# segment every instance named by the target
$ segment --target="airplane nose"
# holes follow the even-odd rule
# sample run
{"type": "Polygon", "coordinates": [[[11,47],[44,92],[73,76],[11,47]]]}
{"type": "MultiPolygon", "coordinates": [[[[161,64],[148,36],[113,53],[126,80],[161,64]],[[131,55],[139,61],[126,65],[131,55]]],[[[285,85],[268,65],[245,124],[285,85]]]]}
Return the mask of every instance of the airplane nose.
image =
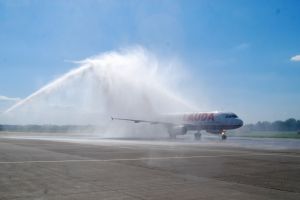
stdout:
{"type": "Polygon", "coordinates": [[[241,128],[243,125],[243,121],[241,119],[237,119],[239,120],[238,123],[241,128]]]}

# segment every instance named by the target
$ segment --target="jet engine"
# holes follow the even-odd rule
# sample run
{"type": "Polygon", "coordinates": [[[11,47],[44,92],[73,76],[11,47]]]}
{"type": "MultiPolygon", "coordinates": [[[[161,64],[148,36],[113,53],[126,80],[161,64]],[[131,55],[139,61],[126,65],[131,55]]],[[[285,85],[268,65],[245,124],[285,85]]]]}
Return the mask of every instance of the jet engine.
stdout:
{"type": "Polygon", "coordinates": [[[187,132],[187,128],[184,126],[171,126],[173,127],[169,127],[168,131],[171,138],[177,137],[175,136],[177,135],[185,135],[187,132]]]}

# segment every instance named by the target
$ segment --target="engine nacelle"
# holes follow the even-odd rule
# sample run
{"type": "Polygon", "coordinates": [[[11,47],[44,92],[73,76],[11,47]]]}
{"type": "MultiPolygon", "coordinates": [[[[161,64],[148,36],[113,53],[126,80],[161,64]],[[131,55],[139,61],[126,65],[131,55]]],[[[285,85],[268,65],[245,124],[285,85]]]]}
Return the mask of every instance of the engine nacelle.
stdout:
{"type": "Polygon", "coordinates": [[[184,126],[172,126],[174,127],[170,127],[168,130],[169,134],[174,135],[185,135],[187,132],[187,128],[184,126]]]}
{"type": "Polygon", "coordinates": [[[222,132],[222,130],[217,130],[211,129],[213,130],[206,130],[206,132],[213,134],[221,134],[222,132]]]}

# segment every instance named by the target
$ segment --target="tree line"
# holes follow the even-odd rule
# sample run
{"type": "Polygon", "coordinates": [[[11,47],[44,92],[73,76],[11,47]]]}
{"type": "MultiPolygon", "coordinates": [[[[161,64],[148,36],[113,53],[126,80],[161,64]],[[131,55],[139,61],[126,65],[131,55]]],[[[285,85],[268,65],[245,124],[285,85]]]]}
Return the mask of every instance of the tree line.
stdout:
{"type": "Polygon", "coordinates": [[[0,131],[15,132],[47,132],[52,133],[71,132],[94,132],[97,127],[92,125],[1,125],[0,123],[0,131]]]}
{"type": "MultiPolygon", "coordinates": [[[[50,132],[54,133],[59,132],[92,132],[98,129],[99,129],[99,127],[92,125],[1,125],[0,123],[0,131],[17,132],[50,132]]],[[[236,130],[239,132],[263,131],[295,131],[300,132],[300,120],[297,120],[293,118],[291,118],[284,121],[280,121],[280,120],[272,122],[264,121],[258,121],[257,123],[251,124],[247,124],[236,130]]]]}
{"type": "Polygon", "coordinates": [[[295,131],[299,132],[300,130],[300,120],[297,120],[293,118],[289,118],[288,120],[282,121],[278,120],[273,122],[265,121],[258,121],[257,123],[253,124],[247,124],[238,130],[241,131],[295,131]]]}

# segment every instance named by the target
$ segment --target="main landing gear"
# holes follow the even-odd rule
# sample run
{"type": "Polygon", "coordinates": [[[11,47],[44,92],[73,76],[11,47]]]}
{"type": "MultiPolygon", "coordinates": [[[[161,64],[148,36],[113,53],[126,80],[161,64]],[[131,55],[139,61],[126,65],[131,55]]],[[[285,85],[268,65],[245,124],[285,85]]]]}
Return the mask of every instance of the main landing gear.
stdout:
{"type": "Polygon", "coordinates": [[[172,139],[176,139],[176,134],[170,133],[169,134],[169,138],[172,139]]]}
{"type": "Polygon", "coordinates": [[[194,135],[195,140],[200,140],[201,139],[201,135],[200,131],[197,131],[194,135]]]}

